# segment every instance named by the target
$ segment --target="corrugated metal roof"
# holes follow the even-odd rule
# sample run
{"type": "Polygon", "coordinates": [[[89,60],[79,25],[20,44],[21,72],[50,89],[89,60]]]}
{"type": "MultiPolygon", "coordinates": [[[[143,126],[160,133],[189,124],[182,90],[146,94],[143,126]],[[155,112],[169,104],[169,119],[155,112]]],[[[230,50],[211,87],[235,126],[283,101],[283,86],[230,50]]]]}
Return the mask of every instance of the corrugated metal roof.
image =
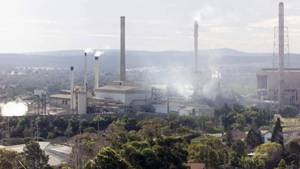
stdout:
{"type": "Polygon", "coordinates": [[[106,85],[108,86],[104,86],[96,89],[96,92],[124,92],[122,93],[131,92],[137,92],[144,91],[144,90],[138,87],[129,85],[106,85]]]}
{"type": "Polygon", "coordinates": [[[71,99],[71,96],[67,94],[54,94],[50,96],[50,98],[63,99],[71,99]]]}

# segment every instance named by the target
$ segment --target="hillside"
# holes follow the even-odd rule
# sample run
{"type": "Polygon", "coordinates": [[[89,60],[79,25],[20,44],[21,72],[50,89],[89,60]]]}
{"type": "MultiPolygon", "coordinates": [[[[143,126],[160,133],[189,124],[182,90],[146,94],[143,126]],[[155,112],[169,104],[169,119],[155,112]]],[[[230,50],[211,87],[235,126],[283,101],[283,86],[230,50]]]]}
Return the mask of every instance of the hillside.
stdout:
{"type": "MultiPolygon", "coordinates": [[[[40,66],[63,67],[68,67],[71,65],[81,68],[82,66],[83,59],[81,50],[66,50],[64,51],[34,52],[33,53],[5,54],[0,54],[1,63],[0,64],[2,67],[13,66],[40,66]]],[[[214,65],[249,65],[272,66],[272,53],[266,53],[261,54],[257,53],[247,53],[230,49],[216,49],[212,50],[203,50],[199,52],[199,66],[214,65]]],[[[173,66],[192,66],[194,61],[193,52],[185,51],[162,51],[158,52],[140,51],[127,51],[127,68],[145,67],[152,66],[162,67],[173,66]]],[[[106,50],[102,57],[102,65],[104,70],[108,71],[112,71],[119,67],[119,50],[106,50]]],[[[290,57],[291,63],[290,67],[297,67],[300,63],[300,54],[292,54],[290,57]]],[[[88,62],[91,64],[93,56],[91,56],[88,62]]]]}

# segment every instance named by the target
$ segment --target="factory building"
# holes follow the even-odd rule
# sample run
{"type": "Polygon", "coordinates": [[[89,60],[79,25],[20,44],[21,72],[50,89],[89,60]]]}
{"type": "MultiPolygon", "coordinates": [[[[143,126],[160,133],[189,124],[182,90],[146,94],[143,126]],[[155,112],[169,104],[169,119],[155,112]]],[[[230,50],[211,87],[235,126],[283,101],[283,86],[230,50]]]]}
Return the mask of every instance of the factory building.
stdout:
{"type": "Polygon", "coordinates": [[[50,96],[50,103],[54,106],[61,107],[66,109],[73,113],[80,114],[84,114],[88,112],[93,112],[97,113],[105,111],[121,112],[119,110],[129,107],[142,106],[148,104],[148,99],[150,96],[150,92],[135,84],[126,80],[126,59],[125,36],[125,18],[123,15],[120,19],[121,28],[120,41],[120,77],[119,81],[115,81],[108,85],[99,87],[99,78],[100,74],[99,69],[100,65],[99,58],[101,54],[98,52],[95,53],[95,76],[94,91],[90,93],[94,93],[94,96],[88,95],[87,86],[87,56],[89,52],[85,51],[84,56],[84,82],[82,86],[74,87],[74,67],[69,68],[71,72],[70,77],[70,91],[66,93],[61,93],[50,96]]]}
{"type": "Polygon", "coordinates": [[[148,92],[137,86],[131,85],[125,85],[121,83],[115,82],[111,85],[109,85],[98,88],[95,91],[95,96],[98,98],[109,99],[121,102],[122,103],[127,106],[132,106],[145,105],[148,97],[148,92]]]}
{"type": "Polygon", "coordinates": [[[300,87],[300,68],[285,68],[285,59],[286,55],[285,50],[286,46],[285,45],[285,31],[286,27],[284,23],[284,5],[281,1],[279,4],[278,27],[278,52],[273,56],[278,56],[279,63],[277,68],[266,68],[262,69],[257,72],[257,94],[258,98],[265,103],[270,103],[274,104],[279,111],[283,110],[287,105],[292,105],[300,108],[300,101],[299,97],[300,87]]]}
{"type": "Polygon", "coordinates": [[[67,90],[62,90],[60,93],[56,94],[50,95],[50,105],[53,106],[63,108],[70,111],[74,113],[74,112],[80,114],[85,114],[87,111],[87,98],[86,93],[83,87],[79,86],[76,86],[72,92],[67,90]],[[73,97],[70,96],[72,95],[73,97]]]}
{"type": "Polygon", "coordinates": [[[70,100],[71,100],[70,94],[64,94],[58,93],[60,94],[56,94],[50,95],[50,105],[63,108],[67,108],[65,109],[69,108],[70,104],[70,100]]]}
{"type": "MultiPolygon", "coordinates": [[[[278,83],[280,78],[278,69],[266,68],[257,72],[257,94],[259,99],[264,100],[269,100],[273,101],[278,102],[279,98],[279,85],[278,83]]],[[[298,107],[300,107],[300,68],[286,68],[284,71],[284,80],[283,89],[284,87],[282,102],[285,105],[294,105],[298,107]]]]}
{"type": "Polygon", "coordinates": [[[110,85],[108,85],[96,88],[94,92],[95,92],[95,97],[101,99],[105,99],[112,100],[123,103],[126,106],[139,106],[147,104],[149,96],[150,96],[150,92],[133,83],[126,80],[126,62],[125,29],[125,17],[121,15],[120,22],[121,28],[120,33],[121,31],[120,38],[120,77],[119,81],[115,81],[110,85]]]}

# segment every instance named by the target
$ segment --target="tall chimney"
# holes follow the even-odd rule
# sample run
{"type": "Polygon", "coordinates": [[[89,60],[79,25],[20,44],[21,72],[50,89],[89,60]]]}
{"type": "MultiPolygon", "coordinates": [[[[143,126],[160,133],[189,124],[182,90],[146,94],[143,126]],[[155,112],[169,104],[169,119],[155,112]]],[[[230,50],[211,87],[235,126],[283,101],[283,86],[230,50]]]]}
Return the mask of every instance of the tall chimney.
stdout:
{"type": "Polygon", "coordinates": [[[84,53],[84,82],[83,86],[86,92],[87,88],[87,56],[88,52],[86,50],[84,53]]]}
{"type": "Polygon", "coordinates": [[[73,111],[74,109],[74,68],[72,65],[70,68],[71,73],[70,71],[70,110],[73,111]]]}
{"type": "Polygon", "coordinates": [[[120,21],[121,34],[120,37],[120,81],[126,81],[126,63],[125,59],[126,55],[125,42],[125,16],[121,16],[120,21]]]}
{"type": "Polygon", "coordinates": [[[281,2],[279,4],[279,11],[278,28],[278,34],[279,44],[278,48],[279,50],[279,108],[280,112],[282,110],[284,93],[284,57],[285,53],[284,48],[284,28],[285,30],[284,21],[284,4],[285,3],[281,2]]]}
{"type": "Polygon", "coordinates": [[[195,21],[194,26],[194,49],[195,65],[195,72],[198,72],[198,23],[199,22],[195,21]]]}
{"type": "Polygon", "coordinates": [[[95,82],[94,87],[96,90],[99,86],[99,69],[100,65],[99,58],[98,56],[95,56],[95,82]]]}

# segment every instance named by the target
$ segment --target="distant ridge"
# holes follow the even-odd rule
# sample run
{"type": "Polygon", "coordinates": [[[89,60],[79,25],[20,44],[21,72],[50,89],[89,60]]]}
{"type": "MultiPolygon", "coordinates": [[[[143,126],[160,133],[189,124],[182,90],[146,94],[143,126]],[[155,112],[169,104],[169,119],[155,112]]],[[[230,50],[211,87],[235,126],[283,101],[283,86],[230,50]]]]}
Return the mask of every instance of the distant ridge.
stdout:
{"type": "MultiPolygon", "coordinates": [[[[0,58],[1,60],[0,65],[11,66],[35,66],[68,67],[72,65],[81,68],[83,59],[83,50],[61,50],[59,51],[33,52],[13,54],[8,53],[0,54],[0,58]]],[[[267,66],[272,64],[272,53],[249,53],[227,48],[218,49],[200,50],[199,53],[199,65],[205,66],[213,64],[218,65],[246,65],[255,64],[263,66],[267,66]]],[[[127,53],[127,68],[132,68],[150,66],[160,66],[164,67],[169,66],[192,66],[194,59],[192,51],[147,51],[129,50],[127,53]]],[[[101,61],[102,68],[108,71],[112,71],[117,69],[119,64],[119,49],[109,49],[104,51],[101,61]]],[[[290,59],[292,64],[291,67],[300,67],[300,54],[291,54],[290,59]]],[[[89,59],[89,64],[92,64],[93,58],[92,55],[89,59]]]]}

